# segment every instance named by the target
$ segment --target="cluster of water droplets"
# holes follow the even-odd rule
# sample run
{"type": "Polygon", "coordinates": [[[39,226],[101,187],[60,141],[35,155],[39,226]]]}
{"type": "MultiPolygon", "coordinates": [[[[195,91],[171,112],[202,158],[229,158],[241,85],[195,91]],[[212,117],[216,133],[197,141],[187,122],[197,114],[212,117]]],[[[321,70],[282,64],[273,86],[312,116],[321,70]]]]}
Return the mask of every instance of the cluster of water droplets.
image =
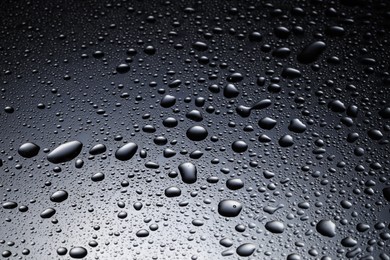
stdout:
{"type": "Polygon", "coordinates": [[[192,2],[148,1],[81,2],[74,5],[53,1],[43,10],[38,3],[13,3],[0,12],[7,20],[0,28],[1,72],[2,132],[0,136],[0,181],[1,207],[0,247],[3,258],[40,259],[92,258],[97,259],[322,259],[390,259],[390,232],[389,211],[390,199],[389,162],[390,76],[387,45],[390,16],[388,2],[339,1],[316,1],[306,2],[253,2],[196,1],[192,2]],[[71,14],[73,24],[66,24],[71,14]]]}

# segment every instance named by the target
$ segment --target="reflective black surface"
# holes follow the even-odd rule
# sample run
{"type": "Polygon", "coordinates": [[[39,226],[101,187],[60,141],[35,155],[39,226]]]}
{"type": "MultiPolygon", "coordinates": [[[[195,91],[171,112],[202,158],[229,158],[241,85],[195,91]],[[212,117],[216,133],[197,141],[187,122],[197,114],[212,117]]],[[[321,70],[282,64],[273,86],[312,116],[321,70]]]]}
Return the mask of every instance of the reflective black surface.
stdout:
{"type": "Polygon", "coordinates": [[[389,54],[390,4],[386,1],[141,1],[5,1],[0,3],[0,77],[1,81],[0,184],[0,251],[4,259],[285,259],[289,260],[310,259],[390,259],[390,188],[389,173],[390,93],[389,54]]]}

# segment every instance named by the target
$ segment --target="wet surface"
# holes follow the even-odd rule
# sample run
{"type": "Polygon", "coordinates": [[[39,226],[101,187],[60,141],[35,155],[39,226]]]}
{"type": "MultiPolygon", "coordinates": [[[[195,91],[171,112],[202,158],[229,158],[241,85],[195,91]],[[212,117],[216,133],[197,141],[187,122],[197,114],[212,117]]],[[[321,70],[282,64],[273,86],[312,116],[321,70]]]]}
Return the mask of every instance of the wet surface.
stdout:
{"type": "Polygon", "coordinates": [[[283,259],[291,260],[308,259],[390,259],[390,182],[389,178],[390,84],[389,50],[390,4],[385,1],[216,1],[44,1],[24,2],[2,1],[0,29],[1,126],[0,141],[0,252],[3,259],[283,259]]]}

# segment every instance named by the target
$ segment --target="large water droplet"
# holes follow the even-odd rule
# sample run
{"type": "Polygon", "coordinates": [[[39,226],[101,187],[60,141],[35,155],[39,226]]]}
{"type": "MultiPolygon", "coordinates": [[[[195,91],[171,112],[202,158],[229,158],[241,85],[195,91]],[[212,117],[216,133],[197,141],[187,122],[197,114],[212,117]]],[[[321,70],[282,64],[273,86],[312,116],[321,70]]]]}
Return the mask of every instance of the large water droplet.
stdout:
{"type": "Polygon", "coordinates": [[[234,217],[238,216],[242,209],[242,205],[240,202],[233,200],[226,199],[219,202],[218,207],[218,212],[221,216],[228,217],[234,217]]]}
{"type": "Polygon", "coordinates": [[[47,159],[51,162],[56,164],[66,162],[71,160],[78,156],[81,151],[82,147],[83,146],[81,142],[77,141],[71,141],[61,145],[48,154],[47,159]]]}
{"type": "Polygon", "coordinates": [[[187,130],[186,134],[189,139],[193,141],[201,141],[205,139],[208,135],[208,133],[206,129],[204,127],[200,126],[193,126],[187,130]]]}
{"type": "Polygon", "coordinates": [[[138,145],[134,143],[130,142],[131,143],[128,143],[119,148],[115,153],[115,157],[119,160],[124,161],[130,160],[136,153],[138,148],[138,145]]]}
{"type": "Polygon", "coordinates": [[[55,192],[51,195],[50,199],[51,201],[60,203],[61,202],[65,201],[68,197],[68,193],[64,190],[60,190],[55,192]]]}
{"type": "Polygon", "coordinates": [[[239,94],[239,92],[235,85],[231,84],[229,84],[224,88],[223,93],[226,98],[234,98],[238,96],[239,94]]]}
{"type": "Polygon", "coordinates": [[[317,60],[326,48],[326,44],[324,42],[320,41],[316,41],[304,47],[304,49],[298,54],[297,59],[300,63],[307,64],[311,63],[317,60]]]}
{"type": "Polygon", "coordinates": [[[127,64],[121,64],[116,67],[116,71],[121,74],[123,74],[129,71],[130,70],[130,66],[127,64]]]}
{"type": "Polygon", "coordinates": [[[170,197],[177,197],[181,195],[181,190],[177,187],[174,186],[167,188],[164,193],[165,193],[165,196],[170,197]]]}
{"type": "Polygon", "coordinates": [[[241,245],[236,249],[236,253],[240,256],[245,257],[247,257],[253,254],[256,248],[256,245],[252,243],[246,243],[241,245]]]}
{"type": "Polygon", "coordinates": [[[91,178],[92,181],[97,182],[104,180],[105,176],[103,173],[99,172],[97,173],[95,173],[91,178]]]}
{"type": "Polygon", "coordinates": [[[105,145],[103,144],[96,144],[96,145],[92,147],[89,151],[90,154],[92,155],[96,155],[106,152],[107,149],[105,145]]]}
{"type": "Polygon", "coordinates": [[[273,220],[274,221],[270,221],[265,224],[265,228],[269,231],[273,233],[283,233],[285,228],[283,223],[279,221],[273,220]]]}
{"type": "Polygon", "coordinates": [[[18,150],[19,155],[26,158],[31,158],[35,156],[39,153],[40,147],[37,145],[33,143],[29,142],[30,143],[25,143],[20,146],[18,150]]]}
{"type": "Polygon", "coordinates": [[[52,208],[48,208],[46,209],[39,215],[43,218],[49,218],[53,216],[56,212],[56,210],[52,208]]]}
{"type": "Polygon", "coordinates": [[[189,184],[195,183],[197,180],[197,169],[195,165],[189,162],[184,163],[180,164],[178,168],[183,182],[189,184]]]}
{"type": "Polygon", "coordinates": [[[329,237],[334,237],[336,234],[336,226],[332,221],[328,220],[321,220],[317,223],[316,228],[316,229],[321,235],[329,237]]]}
{"type": "Polygon", "coordinates": [[[232,146],[232,150],[237,153],[241,153],[246,151],[248,149],[248,145],[243,141],[239,140],[241,141],[237,141],[233,142],[232,146]]]}
{"type": "Polygon", "coordinates": [[[85,257],[86,255],[87,257],[88,251],[83,247],[73,247],[75,248],[71,248],[71,250],[69,252],[69,256],[76,259],[80,259],[85,257]]]}

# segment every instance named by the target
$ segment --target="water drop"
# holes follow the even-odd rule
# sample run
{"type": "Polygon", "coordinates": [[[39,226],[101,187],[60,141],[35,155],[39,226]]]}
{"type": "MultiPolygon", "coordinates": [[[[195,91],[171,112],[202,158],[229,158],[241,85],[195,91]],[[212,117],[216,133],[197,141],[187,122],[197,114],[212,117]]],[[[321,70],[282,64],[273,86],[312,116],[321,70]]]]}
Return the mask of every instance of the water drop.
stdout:
{"type": "Polygon", "coordinates": [[[115,153],[115,157],[119,160],[124,161],[130,160],[136,153],[138,148],[138,145],[134,143],[131,142],[124,145],[118,149],[117,150],[115,153]]]}
{"type": "Polygon", "coordinates": [[[73,247],[75,248],[71,248],[71,250],[69,252],[69,256],[73,258],[79,259],[84,258],[88,254],[87,250],[83,247],[73,247]]]}
{"type": "Polygon", "coordinates": [[[322,235],[328,237],[334,237],[336,234],[336,226],[332,221],[328,220],[321,220],[317,223],[316,227],[316,230],[322,235]]]}
{"type": "Polygon", "coordinates": [[[18,150],[19,155],[26,158],[31,158],[35,156],[39,153],[40,147],[37,145],[33,143],[29,142],[30,143],[25,143],[20,146],[18,150]]]}
{"type": "Polygon", "coordinates": [[[50,200],[53,202],[55,202],[59,203],[65,201],[68,197],[68,193],[64,190],[60,190],[55,192],[51,195],[50,200]]]}
{"type": "Polygon", "coordinates": [[[235,217],[239,215],[242,209],[242,205],[240,202],[233,200],[226,199],[221,201],[220,201],[218,205],[218,212],[221,216],[228,217],[235,217]]]}
{"type": "Polygon", "coordinates": [[[183,182],[189,184],[195,183],[197,180],[197,169],[195,165],[189,162],[184,163],[180,164],[178,168],[183,182]]]}
{"type": "Polygon", "coordinates": [[[79,155],[83,146],[81,142],[77,141],[71,141],[61,145],[55,149],[47,155],[47,159],[51,162],[57,164],[65,162],[72,160],[79,155]]]}
{"type": "Polygon", "coordinates": [[[192,126],[194,127],[190,127],[187,131],[186,134],[189,139],[193,141],[201,141],[205,139],[208,135],[208,133],[206,129],[204,127],[200,126],[192,126]]]}
{"type": "Polygon", "coordinates": [[[251,243],[246,243],[241,245],[236,249],[236,253],[240,256],[245,257],[247,257],[253,254],[256,248],[256,245],[251,243]]]}

